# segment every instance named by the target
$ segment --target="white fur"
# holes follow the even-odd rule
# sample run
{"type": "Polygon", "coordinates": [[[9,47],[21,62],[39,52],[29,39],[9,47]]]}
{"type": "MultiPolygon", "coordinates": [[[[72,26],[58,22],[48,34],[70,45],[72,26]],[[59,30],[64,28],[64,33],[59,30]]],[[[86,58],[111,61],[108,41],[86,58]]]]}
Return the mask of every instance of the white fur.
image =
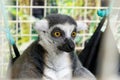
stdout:
{"type": "Polygon", "coordinates": [[[37,32],[42,31],[47,31],[49,29],[49,25],[47,20],[45,19],[41,19],[43,20],[39,20],[36,22],[34,27],[37,32]]]}
{"type": "Polygon", "coordinates": [[[43,39],[38,42],[49,52],[45,54],[47,54],[45,57],[45,62],[47,65],[44,70],[44,72],[45,76],[43,76],[43,80],[71,80],[72,78],[72,66],[69,53],[60,51],[58,50],[54,43],[52,43],[52,42],[48,37],[47,33],[41,32],[40,31],[41,36],[39,36],[43,39]],[[48,66],[50,67],[47,67],[48,66]]]}
{"type": "MultiPolygon", "coordinates": [[[[43,20],[37,20],[39,21],[35,22],[35,26],[34,27],[37,32],[42,31],[47,31],[49,28],[49,24],[47,20],[45,19],[41,19],[43,20]]],[[[86,23],[78,21],[76,21],[77,25],[77,31],[83,30],[87,30],[88,26],[86,23]]],[[[64,30],[68,31],[66,32],[71,31],[69,29],[73,30],[72,29],[76,26],[75,25],[71,25],[68,23],[63,24],[65,25],[59,24],[57,24],[58,26],[64,30]],[[71,27],[68,27],[69,26],[71,27]]],[[[68,32],[68,34],[69,34],[69,33],[68,32]]],[[[68,36],[68,35],[67,34],[67,36],[68,36]]]]}
{"type": "Polygon", "coordinates": [[[50,67],[52,68],[45,67],[44,74],[48,77],[45,77],[44,75],[43,80],[71,80],[72,78],[72,71],[71,64],[69,56],[69,53],[64,52],[62,53],[61,53],[55,56],[50,56],[46,57],[46,64],[50,67]]]}
{"type": "Polygon", "coordinates": [[[77,25],[77,31],[83,30],[87,30],[88,26],[86,23],[78,21],[76,21],[77,25]]]}
{"type": "Polygon", "coordinates": [[[49,54],[53,55],[57,54],[53,52],[56,52],[57,48],[55,44],[53,44],[53,42],[49,37],[48,38],[49,34],[43,32],[39,32],[40,34],[40,39],[41,39],[39,43],[48,51],[49,51],[49,54]]]}

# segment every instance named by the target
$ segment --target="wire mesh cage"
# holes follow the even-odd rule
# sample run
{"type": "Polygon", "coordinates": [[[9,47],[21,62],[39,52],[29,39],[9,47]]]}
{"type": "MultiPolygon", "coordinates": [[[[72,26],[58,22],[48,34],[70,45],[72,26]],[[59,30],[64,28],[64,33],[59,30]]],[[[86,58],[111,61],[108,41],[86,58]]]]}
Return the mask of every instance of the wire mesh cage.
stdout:
{"type": "MultiPolygon", "coordinates": [[[[97,15],[97,9],[106,9],[107,7],[107,6],[104,1],[106,0],[4,0],[5,4],[5,9],[8,14],[9,18],[8,19],[11,35],[12,34],[15,40],[19,50],[21,54],[27,47],[32,42],[37,39],[37,34],[33,27],[32,23],[34,22],[33,17],[40,19],[41,19],[47,15],[54,13],[58,13],[65,14],[72,16],[75,20],[79,20],[80,22],[84,22],[89,26],[88,29],[89,30],[85,30],[78,32],[81,33],[77,36],[76,41],[76,48],[77,50],[81,50],[84,48],[84,44],[87,39],[89,39],[95,30],[97,26],[100,19],[97,15]],[[104,3],[104,5],[100,5],[103,3],[104,3]],[[105,7],[100,7],[100,6],[104,6],[105,7]]],[[[7,39],[5,34],[6,33],[1,30],[0,31],[0,56],[1,54],[0,61],[0,77],[3,78],[5,77],[5,73],[6,73],[9,61],[9,47],[7,39]]],[[[2,15],[2,10],[0,10],[0,29],[4,28],[5,25],[4,24],[2,15]]]]}

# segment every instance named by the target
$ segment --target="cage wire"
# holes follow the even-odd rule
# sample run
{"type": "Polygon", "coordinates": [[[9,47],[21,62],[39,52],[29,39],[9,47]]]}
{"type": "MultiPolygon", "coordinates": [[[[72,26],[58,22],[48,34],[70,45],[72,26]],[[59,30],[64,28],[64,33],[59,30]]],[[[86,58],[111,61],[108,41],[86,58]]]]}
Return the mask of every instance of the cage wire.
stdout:
{"type": "MultiPolygon", "coordinates": [[[[16,19],[13,20],[11,19],[8,20],[15,24],[11,26],[10,27],[11,30],[15,29],[13,30],[15,31],[11,31],[16,41],[18,47],[22,54],[22,51],[33,41],[34,41],[37,35],[36,34],[33,30],[31,22],[27,16],[22,14],[26,14],[30,16],[34,16],[36,14],[41,13],[42,15],[43,16],[36,15],[36,17],[41,18],[42,18],[49,14],[54,13],[60,13],[70,15],[74,18],[77,19],[79,16],[79,19],[83,22],[85,22],[90,26],[88,31],[81,31],[82,34],[79,35],[80,39],[78,41],[79,44],[77,45],[81,45],[81,47],[77,49],[83,49],[84,47],[84,41],[90,37],[94,31],[99,21],[99,18],[96,13],[97,9],[101,8],[100,5],[100,1],[107,1],[105,0],[68,0],[68,3],[67,0],[40,0],[45,2],[40,4],[34,4],[37,3],[33,1],[40,1],[38,0],[2,0],[8,2],[6,3],[11,5],[5,7],[8,8],[10,7],[10,9],[6,9],[4,10],[9,10],[10,14],[12,14],[16,19]],[[38,11],[42,11],[43,13],[40,12],[36,13],[34,13],[38,11]],[[13,1],[14,3],[10,2],[13,1]],[[93,1],[90,3],[88,2],[93,1]],[[28,11],[27,13],[25,12],[28,11]],[[52,3],[53,2],[55,3],[52,3]],[[13,5],[14,4],[16,5],[13,5]],[[26,31],[27,30],[29,31],[26,31]]],[[[2,11],[0,8],[0,77],[1,79],[6,77],[7,67],[8,69],[9,57],[10,53],[9,52],[9,46],[8,41],[6,37],[5,32],[2,31],[2,29],[5,26],[2,15],[2,11]]],[[[119,0],[115,0],[113,4],[113,6],[110,19],[110,26],[114,34],[115,40],[116,38],[118,48],[120,49],[120,12],[119,0]]]]}

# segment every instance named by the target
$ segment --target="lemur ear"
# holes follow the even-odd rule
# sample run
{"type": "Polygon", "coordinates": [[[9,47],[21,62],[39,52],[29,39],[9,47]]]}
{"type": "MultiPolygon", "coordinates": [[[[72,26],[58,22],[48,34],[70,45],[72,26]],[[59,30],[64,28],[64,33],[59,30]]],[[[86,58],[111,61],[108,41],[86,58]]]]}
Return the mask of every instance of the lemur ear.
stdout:
{"type": "Polygon", "coordinates": [[[43,31],[47,31],[49,29],[49,25],[47,20],[45,19],[41,19],[43,20],[38,20],[36,23],[35,21],[34,28],[37,32],[43,31]]]}
{"type": "Polygon", "coordinates": [[[83,30],[87,30],[88,26],[86,23],[78,21],[76,21],[77,25],[77,31],[83,30]]]}

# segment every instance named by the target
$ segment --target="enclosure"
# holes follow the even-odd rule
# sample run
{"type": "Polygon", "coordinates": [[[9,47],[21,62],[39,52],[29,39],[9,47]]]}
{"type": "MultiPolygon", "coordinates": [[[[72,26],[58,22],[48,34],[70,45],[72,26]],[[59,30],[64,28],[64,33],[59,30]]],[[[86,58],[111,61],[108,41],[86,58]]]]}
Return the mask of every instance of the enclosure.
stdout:
{"type": "MultiPolygon", "coordinates": [[[[96,29],[102,17],[101,17],[97,15],[97,11],[100,9],[107,9],[109,6],[109,0],[2,0],[4,5],[5,9],[4,9],[7,14],[8,15],[4,15],[9,19],[7,19],[10,30],[11,33],[15,40],[17,46],[21,54],[31,43],[37,39],[37,34],[33,27],[33,23],[35,19],[35,18],[40,19],[41,19],[47,15],[54,13],[59,13],[69,15],[71,16],[77,21],[83,22],[88,25],[88,29],[86,30],[81,30],[77,36],[75,40],[76,44],[76,48],[77,52],[80,52],[84,47],[86,42],[92,35],[96,29]]],[[[0,9],[0,78],[5,78],[6,76],[6,71],[7,71],[10,58],[9,44],[7,38],[6,39],[6,34],[3,29],[5,29],[6,23],[5,25],[3,9],[1,7],[0,9]]],[[[119,16],[115,16],[115,21],[118,20],[115,23],[110,25],[114,33],[114,37],[117,43],[117,46],[119,50],[120,48],[120,39],[119,41],[120,33],[120,25],[119,16]],[[116,27],[113,27],[114,26],[116,27]]],[[[113,5],[112,9],[119,12],[117,12],[118,14],[116,15],[119,15],[120,8],[119,5],[115,5],[117,4],[120,2],[119,0],[115,0],[116,2],[116,3],[114,2],[112,3],[113,5]],[[118,3],[117,2],[118,1],[118,3]]],[[[115,12],[114,14],[116,14],[115,12]]],[[[13,53],[14,55],[14,52],[13,53]]]]}

